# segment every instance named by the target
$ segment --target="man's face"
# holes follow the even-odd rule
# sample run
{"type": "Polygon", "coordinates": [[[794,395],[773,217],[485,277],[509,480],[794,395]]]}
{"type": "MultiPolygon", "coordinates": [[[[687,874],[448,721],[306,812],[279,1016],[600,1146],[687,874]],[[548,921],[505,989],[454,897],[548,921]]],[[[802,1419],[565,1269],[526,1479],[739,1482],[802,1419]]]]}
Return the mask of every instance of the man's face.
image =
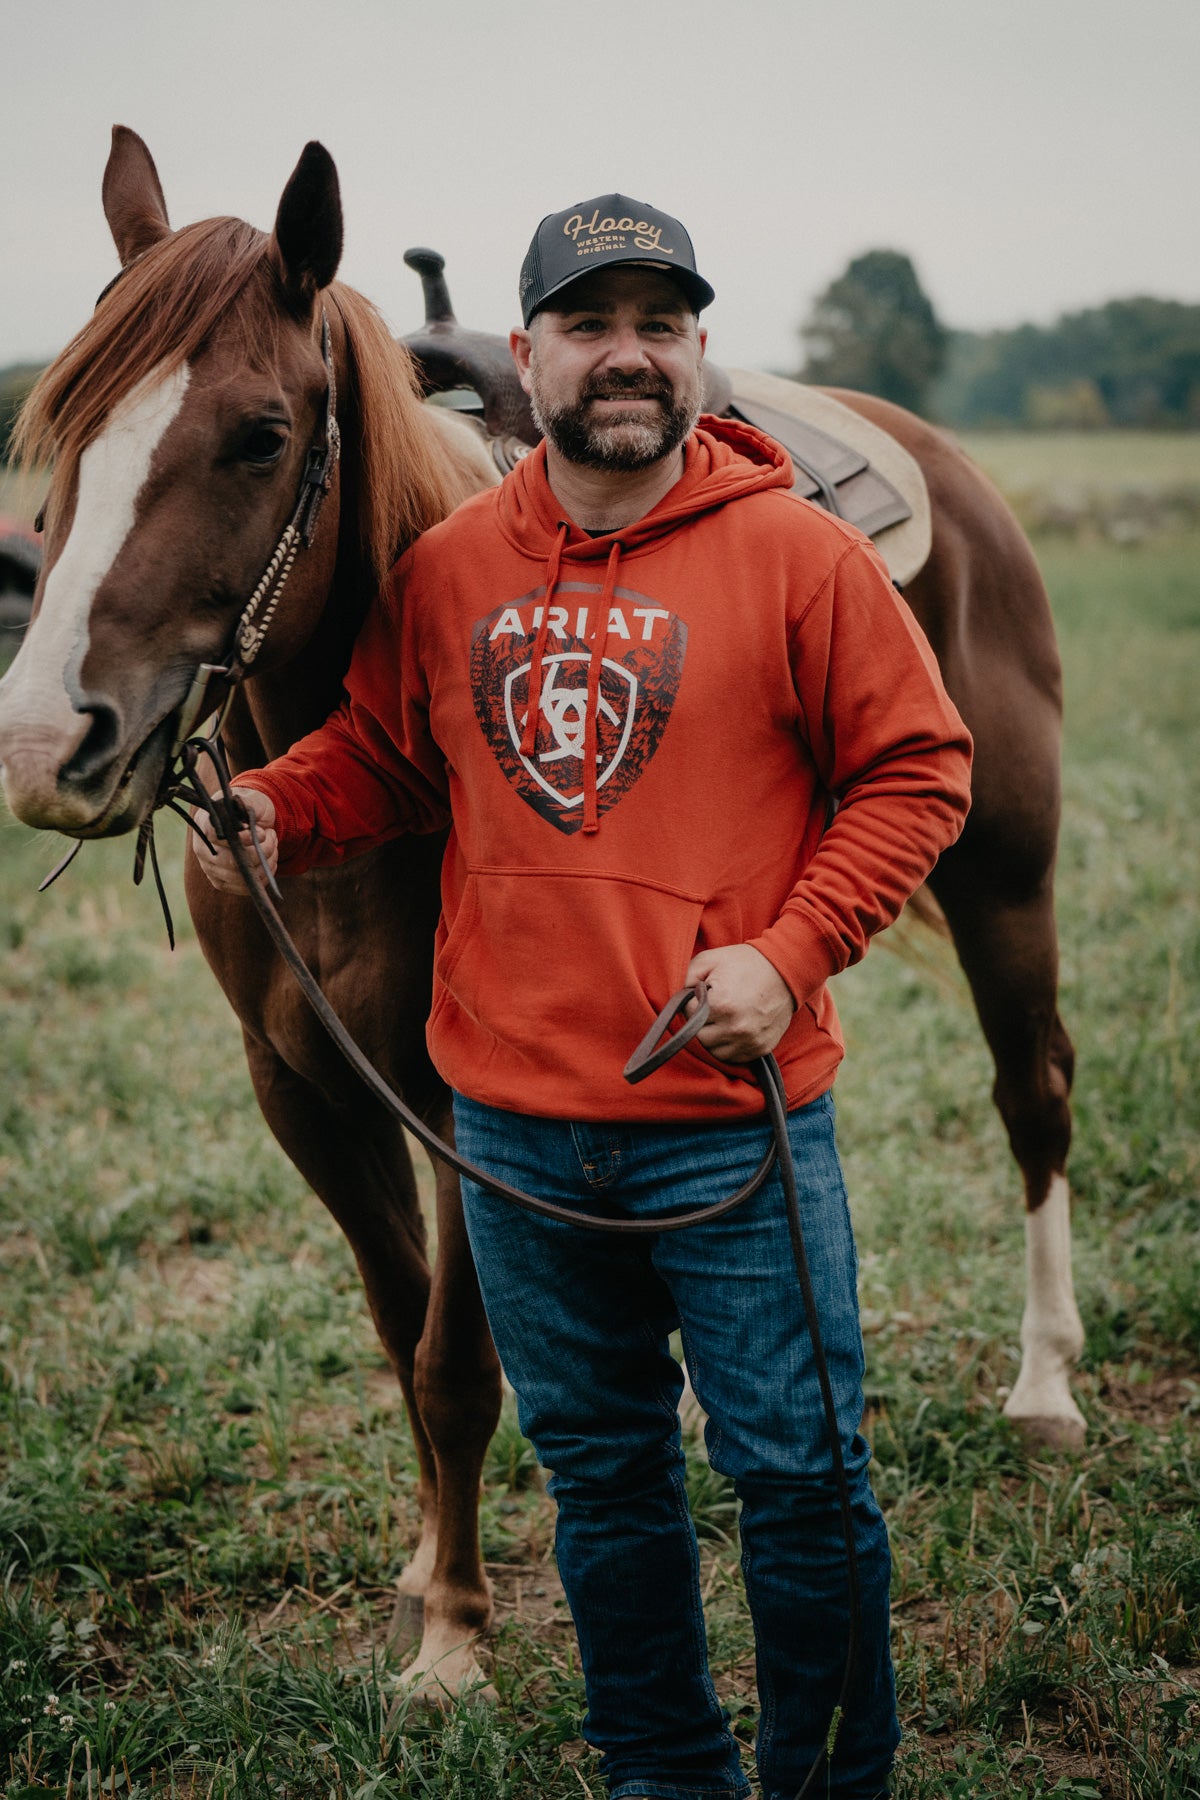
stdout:
{"type": "Polygon", "coordinates": [[[560,455],[574,463],[598,469],[628,472],[645,468],[672,454],[683,443],[700,413],[704,335],[677,284],[656,269],[628,266],[599,271],[580,278],[564,291],[559,304],[571,310],[542,309],[526,332],[514,332],[510,342],[537,424],[560,455]]]}

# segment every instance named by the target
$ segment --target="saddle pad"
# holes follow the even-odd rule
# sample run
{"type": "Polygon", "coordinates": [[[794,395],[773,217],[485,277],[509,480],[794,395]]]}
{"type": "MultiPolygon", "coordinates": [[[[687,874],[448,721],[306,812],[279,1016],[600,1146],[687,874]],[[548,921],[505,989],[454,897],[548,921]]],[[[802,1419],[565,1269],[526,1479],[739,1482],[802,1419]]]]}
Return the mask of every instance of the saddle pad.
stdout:
{"type": "Polygon", "coordinates": [[[932,536],[930,503],[924,477],[915,459],[888,433],[824,391],[760,372],[728,369],[734,395],[729,411],[775,438],[791,453],[797,472],[795,490],[807,498],[821,500],[823,483],[834,489],[839,513],[872,537],[894,581],[901,586],[913,579],[928,558],[932,536]]]}

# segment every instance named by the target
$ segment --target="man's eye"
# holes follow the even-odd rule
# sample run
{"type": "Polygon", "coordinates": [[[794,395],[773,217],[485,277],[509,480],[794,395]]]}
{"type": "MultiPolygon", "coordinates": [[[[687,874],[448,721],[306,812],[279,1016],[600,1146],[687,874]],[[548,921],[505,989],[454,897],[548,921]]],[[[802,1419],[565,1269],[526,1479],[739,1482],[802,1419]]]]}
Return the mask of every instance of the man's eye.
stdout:
{"type": "Polygon", "coordinates": [[[262,467],[269,466],[279,460],[287,444],[287,433],[279,427],[269,426],[257,426],[248,432],[243,441],[240,453],[243,460],[255,466],[262,467]]]}

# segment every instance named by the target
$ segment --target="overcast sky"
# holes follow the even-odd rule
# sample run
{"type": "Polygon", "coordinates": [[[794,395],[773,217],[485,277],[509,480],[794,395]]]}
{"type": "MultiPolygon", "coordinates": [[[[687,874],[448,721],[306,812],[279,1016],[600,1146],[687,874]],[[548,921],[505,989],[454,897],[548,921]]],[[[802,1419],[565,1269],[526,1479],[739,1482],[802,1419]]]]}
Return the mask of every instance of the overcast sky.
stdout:
{"type": "Polygon", "coordinates": [[[1014,324],[1140,292],[1200,302],[1200,0],[420,0],[4,0],[6,181],[0,194],[0,363],[49,358],[82,321],[116,264],[98,200],[112,122],[132,125],[149,143],[175,224],[232,212],[267,228],[304,141],[317,136],[337,160],[347,221],[343,276],[376,300],[399,332],[421,323],[419,284],[400,259],[413,243],[442,249],[459,320],[503,332],[516,320],[516,272],[542,214],[615,189],[681,216],[718,298],[708,315],[711,355],[728,363],[794,368],[798,319],[852,255],[874,246],[906,250],[945,322],[975,328],[1014,324]]]}

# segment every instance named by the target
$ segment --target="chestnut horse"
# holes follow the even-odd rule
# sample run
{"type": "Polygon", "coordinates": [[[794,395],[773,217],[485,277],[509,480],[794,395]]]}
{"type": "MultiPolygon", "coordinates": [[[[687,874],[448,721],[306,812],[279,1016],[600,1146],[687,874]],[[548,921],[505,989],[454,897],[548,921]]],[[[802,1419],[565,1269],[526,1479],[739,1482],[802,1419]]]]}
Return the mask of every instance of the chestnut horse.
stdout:
{"type": "MultiPolygon", "coordinates": [[[[343,453],[309,547],[299,552],[260,661],[233,694],[224,733],[234,768],[255,767],[319,724],[334,706],[364,609],[387,567],[415,535],[496,476],[471,428],[420,404],[410,362],[364,299],[336,281],[342,218],[333,162],[309,144],[284,192],[271,236],[225,218],[171,232],[153,160],[137,135],[117,127],[102,194],[123,272],[32,395],[20,429],[26,455],[55,458],[43,570],[29,634],[0,691],[0,756],[10,808],[28,824],[85,838],[138,829],[154,804],[198,666],[218,662],[294,508],[310,452],[325,442],[327,389],[335,394],[343,453]],[[327,318],[334,384],[321,350],[327,318]]],[[[1067,1382],[1083,1338],[1071,1288],[1066,1174],[1072,1049],[1057,1014],[1052,880],[1058,816],[1059,668],[1045,593],[1025,539],[992,488],[938,432],[885,403],[846,393],[840,398],[892,432],[922,465],[933,506],[933,553],[906,593],[976,741],[973,807],[964,834],[930,879],[969,979],[997,1071],[994,1093],[1025,1181],[1028,1279],[1021,1372],[1005,1411],[1044,1441],[1079,1443],[1084,1427],[1067,1382]]],[[[472,1641],[491,1615],[477,1537],[478,1474],[499,1406],[499,1373],[485,1326],[452,1175],[435,1164],[439,1255],[431,1277],[412,1167],[402,1133],[343,1065],[273,953],[247,900],[216,894],[189,857],[186,889],[200,943],[240,1021],[255,1092],[273,1132],[346,1233],[360,1268],[375,1324],[405,1394],[419,1465],[423,1534],[399,1587],[424,1601],[425,1633],[409,1677],[416,1687],[454,1689],[479,1678],[472,1641]]],[[[410,837],[350,863],[285,883],[285,921],[337,1010],[384,1074],[430,1122],[449,1130],[447,1096],[424,1051],[442,840],[410,837]]]]}

